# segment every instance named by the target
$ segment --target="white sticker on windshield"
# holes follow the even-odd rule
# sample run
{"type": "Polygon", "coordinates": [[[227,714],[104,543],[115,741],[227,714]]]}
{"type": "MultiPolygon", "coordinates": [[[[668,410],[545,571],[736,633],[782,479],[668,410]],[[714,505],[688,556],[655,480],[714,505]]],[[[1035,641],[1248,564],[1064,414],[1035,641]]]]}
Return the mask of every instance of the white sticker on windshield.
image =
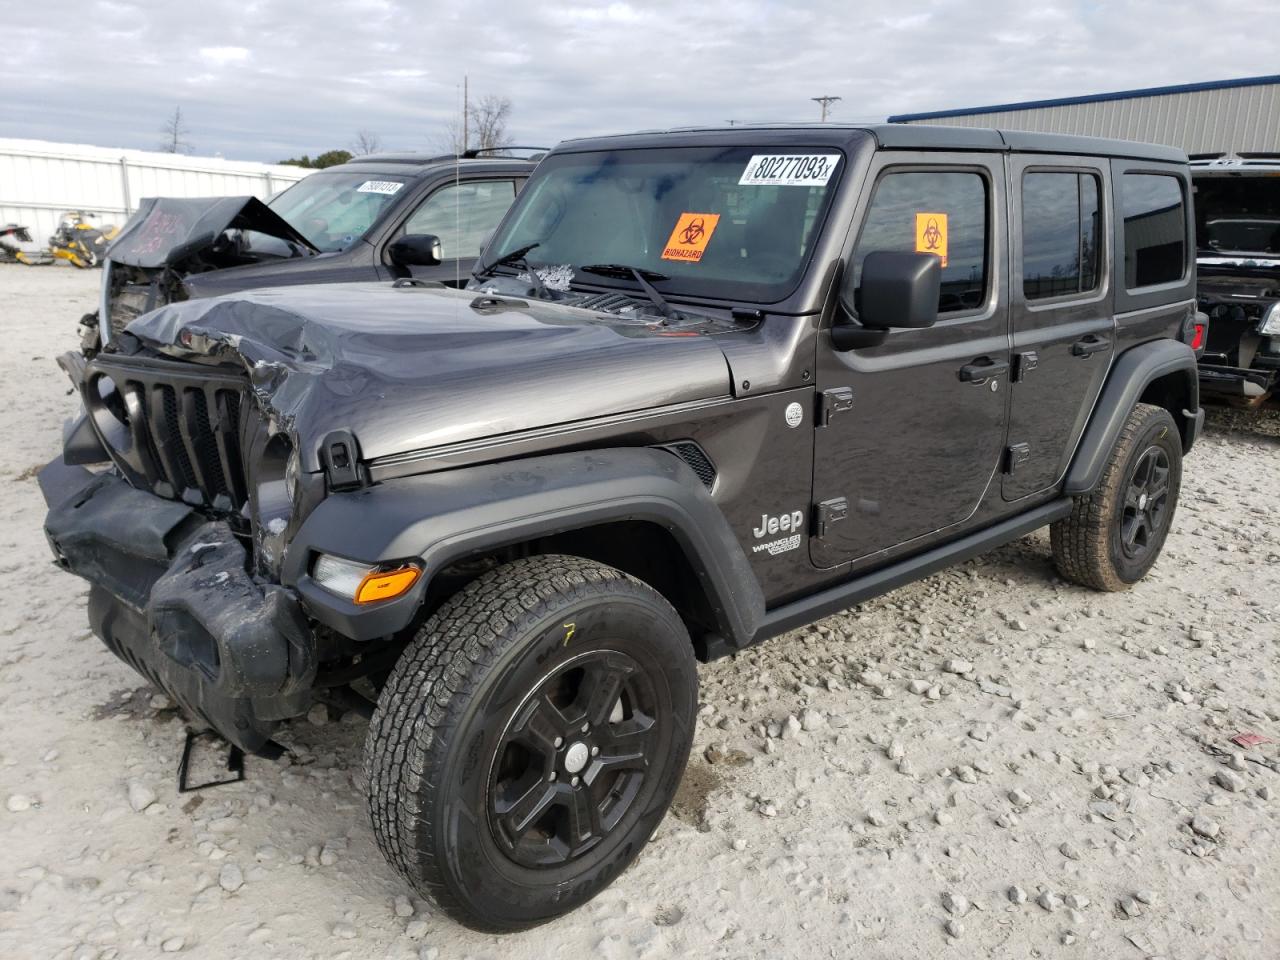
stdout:
{"type": "Polygon", "coordinates": [[[739,185],[753,185],[817,186],[826,185],[836,168],[840,159],[838,154],[794,155],[753,155],[739,181],[739,185]]]}
{"type": "Polygon", "coordinates": [[[381,181],[371,180],[366,181],[356,188],[356,192],[390,195],[397,193],[402,187],[403,183],[392,181],[381,181]]]}

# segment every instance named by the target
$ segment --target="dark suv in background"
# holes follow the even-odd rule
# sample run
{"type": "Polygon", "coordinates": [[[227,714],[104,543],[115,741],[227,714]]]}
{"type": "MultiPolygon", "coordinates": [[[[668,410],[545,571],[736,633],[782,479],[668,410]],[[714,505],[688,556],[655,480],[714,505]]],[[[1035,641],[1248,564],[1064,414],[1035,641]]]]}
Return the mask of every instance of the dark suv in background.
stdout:
{"type": "Polygon", "coordinates": [[[536,165],[542,148],[505,148],[501,153],[538,151],[525,160],[473,150],[461,157],[404,153],[367,156],[308,175],[264,204],[254,197],[146,198],[109,249],[98,316],[110,316],[111,322],[100,327],[101,342],[106,343],[137,316],[166,303],[262,287],[375,280],[411,277],[458,286],[468,278],[477,255],[536,165]],[[424,245],[422,235],[436,238],[424,245]]]}
{"type": "Polygon", "coordinates": [[[1206,398],[1257,407],[1271,396],[1280,381],[1280,154],[1245,153],[1237,155],[1196,156],[1191,163],[1195,200],[1199,309],[1209,317],[1208,335],[1200,365],[1201,389],[1206,398]]]}

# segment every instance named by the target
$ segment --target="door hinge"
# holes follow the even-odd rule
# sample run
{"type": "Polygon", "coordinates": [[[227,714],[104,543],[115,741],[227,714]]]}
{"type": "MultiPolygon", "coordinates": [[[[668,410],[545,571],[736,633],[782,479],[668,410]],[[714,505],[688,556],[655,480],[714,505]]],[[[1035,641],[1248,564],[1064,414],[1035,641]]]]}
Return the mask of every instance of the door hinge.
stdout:
{"type": "Polygon", "coordinates": [[[817,426],[827,426],[834,414],[852,409],[853,403],[853,390],[845,386],[826,390],[819,394],[819,406],[817,420],[817,426]]]}
{"type": "Polygon", "coordinates": [[[838,497],[816,504],[814,511],[814,536],[820,540],[828,534],[830,526],[845,519],[848,513],[848,500],[843,497],[838,497]]]}
{"type": "Polygon", "coordinates": [[[1031,457],[1031,448],[1029,443],[1017,443],[1009,446],[1006,451],[1005,466],[1005,473],[1011,474],[1016,472],[1017,468],[1028,461],[1031,457]]]}
{"type": "Polygon", "coordinates": [[[1038,366],[1038,354],[1034,351],[1019,353],[1015,358],[1014,371],[1012,381],[1016,383],[1025,380],[1027,375],[1038,366]]]}

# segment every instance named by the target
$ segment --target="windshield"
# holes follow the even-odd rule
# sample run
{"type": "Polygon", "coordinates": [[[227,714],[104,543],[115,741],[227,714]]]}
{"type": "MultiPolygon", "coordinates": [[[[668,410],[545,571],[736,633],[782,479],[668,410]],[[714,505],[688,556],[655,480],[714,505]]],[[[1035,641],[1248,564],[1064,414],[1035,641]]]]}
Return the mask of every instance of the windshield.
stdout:
{"type": "Polygon", "coordinates": [[[487,248],[483,270],[509,253],[531,244],[526,260],[535,267],[546,267],[557,277],[572,276],[573,281],[635,288],[639,284],[629,270],[581,271],[586,266],[615,265],[638,269],[663,293],[760,302],[780,301],[796,287],[805,269],[837,180],[842,155],[833,148],[713,148],[645,149],[554,155],[546,159],[487,248]]]}
{"type": "Polygon", "coordinates": [[[1280,174],[1250,175],[1207,176],[1195,178],[1195,202],[1197,246],[1202,255],[1246,254],[1280,257],[1280,174]]]}
{"type": "Polygon", "coordinates": [[[344,251],[359,239],[405,186],[407,178],[395,175],[346,172],[319,172],[306,177],[269,201],[270,208],[287,221],[323,252],[344,251]]]}

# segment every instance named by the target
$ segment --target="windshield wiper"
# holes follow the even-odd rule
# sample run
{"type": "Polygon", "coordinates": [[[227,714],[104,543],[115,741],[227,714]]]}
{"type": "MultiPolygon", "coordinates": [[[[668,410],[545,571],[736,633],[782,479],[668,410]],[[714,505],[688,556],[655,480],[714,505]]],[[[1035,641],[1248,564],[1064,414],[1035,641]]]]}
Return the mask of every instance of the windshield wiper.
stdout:
{"type": "Polygon", "coordinates": [[[634,266],[619,264],[592,264],[579,267],[580,271],[611,277],[635,280],[649,299],[657,308],[662,316],[667,319],[679,319],[680,316],[650,282],[666,280],[666,275],[634,266]]]}
{"type": "Polygon", "coordinates": [[[487,275],[491,273],[494,267],[505,265],[518,265],[517,262],[522,261],[529,252],[541,245],[537,241],[523,246],[522,246],[505,254],[494,261],[481,271],[481,275],[487,275]]]}
{"type": "Polygon", "coordinates": [[[506,265],[513,266],[528,273],[534,286],[536,294],[540,299],[549,300],[553,298],[541,278],[526,259],[526,255],[541,244],[534,242],[509,252],[500,257],[485,268],[475,274],[477,279],[493,275],[495,267],[506,265]]]}

